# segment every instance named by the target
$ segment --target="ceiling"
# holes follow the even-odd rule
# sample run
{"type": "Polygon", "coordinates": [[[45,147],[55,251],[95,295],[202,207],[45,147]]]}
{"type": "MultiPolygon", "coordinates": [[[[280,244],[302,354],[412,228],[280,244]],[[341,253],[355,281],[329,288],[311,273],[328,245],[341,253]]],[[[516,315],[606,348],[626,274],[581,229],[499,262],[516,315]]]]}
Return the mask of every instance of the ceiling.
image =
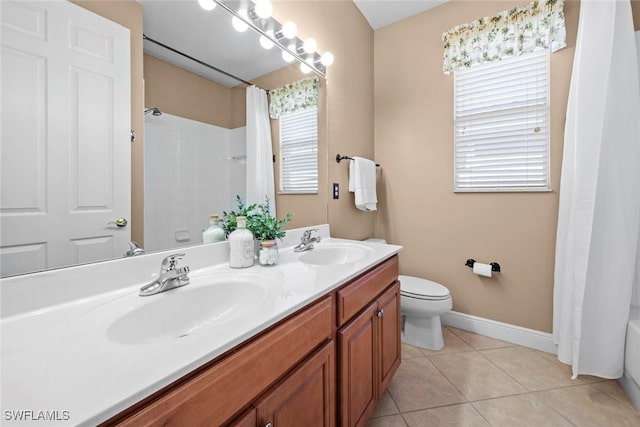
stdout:
{"type": "MultiPolygon", "coordinates": [[[[240,33],[232,28],[230,15],[219,7],[209,12],[204,11],[195,0],[137,0],[143,6],[144,28],[145,35],[190,56],[248,81],[288,65],[282,58],[280,51],[275,47],[267,51],[260,46],[257,32],[250,30],[240,33]]],[[[441,4],[448,0],[353,0],[370,24],[375,29],[391,24],[441,4]]],[[[161,47],[147,40],[143,43],[145,53],[229,87],[238,86],[239,81],[161,47]]],[[[247,0],[228,0],[233,4],[247,0]]]]}
{"type": "Polygon", "coordinates": [[[353,0],[356,5],[374,30],[382,27],[402,20],[430,9],[446,2],[448,0],[353,0]]]}

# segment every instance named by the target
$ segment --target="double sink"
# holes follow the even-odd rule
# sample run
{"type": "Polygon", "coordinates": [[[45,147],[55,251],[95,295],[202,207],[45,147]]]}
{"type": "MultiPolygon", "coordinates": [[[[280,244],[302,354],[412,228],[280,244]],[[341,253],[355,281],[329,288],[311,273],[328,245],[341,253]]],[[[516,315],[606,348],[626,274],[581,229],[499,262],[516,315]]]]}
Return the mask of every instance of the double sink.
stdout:
{"type": "MultiPolygon", "coordinates": [[[[205,332],[212,332],[232,322],[238,322],[258,308],[274,302],[274,290],[278,286],[272,275],[261,274],[261,270],[273,267],[255,267],[250,269],[201,275],[193,274],[189,285],[146,297],[131,293],[119,296],[82,314],[69,326],[68,333],[74,334],[81,325],[100,324],[108,340],[116,344],[127,345],[143,345],[170,341],[205,332]]],[[[284,249],[281,263],[301,263],[310,270],[307,274],[320,274],[322,270],[352,264],[362,260],[374,252],[369,246],[349,242],[323,241],[307,252],[295,253],[290,249],[284,249]]]]}

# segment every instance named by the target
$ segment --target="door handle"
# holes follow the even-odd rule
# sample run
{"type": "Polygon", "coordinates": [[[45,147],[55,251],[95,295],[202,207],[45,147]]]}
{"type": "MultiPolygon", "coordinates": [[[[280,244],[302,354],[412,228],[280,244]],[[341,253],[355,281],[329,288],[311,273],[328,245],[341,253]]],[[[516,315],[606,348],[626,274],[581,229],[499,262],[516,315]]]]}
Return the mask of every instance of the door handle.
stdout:
{"type": "Polygon", "coordinates": [[[122,228],[126,227],[128,225],[128,221],[124,218],[118,218],[117,220],[111,221],[107,223],[108,225],[115,224],[117,227],[122,228]]]}
{"type": "Polygon", "coordinates": [[[380,309],[377,313],[377,317],[381,318],[384,314],[384,309],[380,309]]]}

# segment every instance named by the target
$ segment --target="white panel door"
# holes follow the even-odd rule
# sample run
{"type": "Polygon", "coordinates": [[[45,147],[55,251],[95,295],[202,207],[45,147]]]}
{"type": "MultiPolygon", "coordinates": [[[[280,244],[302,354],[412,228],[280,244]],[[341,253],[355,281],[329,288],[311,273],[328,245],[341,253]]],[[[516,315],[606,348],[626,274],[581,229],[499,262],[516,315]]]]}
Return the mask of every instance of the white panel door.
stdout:
{"type": "Polygon", "coordinates": [[[63,1],[27,2],[2,0],[1,5],[1,87],[2,91],[0,157],[0,274],[4,276],[123,256],[130,238],[130,226],[121,228],[108,223],[120,217],[130,219],[130,37],[128,29],[71,3],[63,1]]]}

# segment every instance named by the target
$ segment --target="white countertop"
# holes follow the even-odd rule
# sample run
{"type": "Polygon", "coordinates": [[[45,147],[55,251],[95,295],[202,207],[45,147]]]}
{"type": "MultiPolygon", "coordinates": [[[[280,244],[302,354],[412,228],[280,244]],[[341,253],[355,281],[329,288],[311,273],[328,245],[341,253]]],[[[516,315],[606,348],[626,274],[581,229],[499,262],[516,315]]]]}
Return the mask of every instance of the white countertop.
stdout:
{"type": "MultiPolygon", "coordinates": [[[[304,253],[294,253],[291,246],[281,249],[279,265],[271,267],[256,266],[240,270],[229,268],[227,260],[206,268],[190,271],[191,285],[148,297],[137,296],[142,282],[87,296],[70,301],[19,313],[1,319],[1,425],[28,425],[31,418],[33,425],[94,425],[104,421],[223,353],[400,251],[400,246],[328,238],[316,245],[316,249],[337,244],[349,243],[368,247],[367,256],[359,261],[342,265],[316,266],[303,263],[297,259],[304,253]],[[210,327],[203,327],[183,337],[137,343],[119,343],[109,338],[108,330],[114,319],[135,309],[164,299],[175,302],[179,311],[179,295],[194,290],[220,278],[258,283],[267,291],[256,307],[239,317],[210,327]],[[36,418],[43,416],[54,417],[44,423],[36,418]],[[26,421],[15,420],[20,416],[27,417],[26,421]]],[[[189,265],[188,253],[181,265],[189,265]]],[[[169,321],[174,314],[166,313],[169,321]]]]}

